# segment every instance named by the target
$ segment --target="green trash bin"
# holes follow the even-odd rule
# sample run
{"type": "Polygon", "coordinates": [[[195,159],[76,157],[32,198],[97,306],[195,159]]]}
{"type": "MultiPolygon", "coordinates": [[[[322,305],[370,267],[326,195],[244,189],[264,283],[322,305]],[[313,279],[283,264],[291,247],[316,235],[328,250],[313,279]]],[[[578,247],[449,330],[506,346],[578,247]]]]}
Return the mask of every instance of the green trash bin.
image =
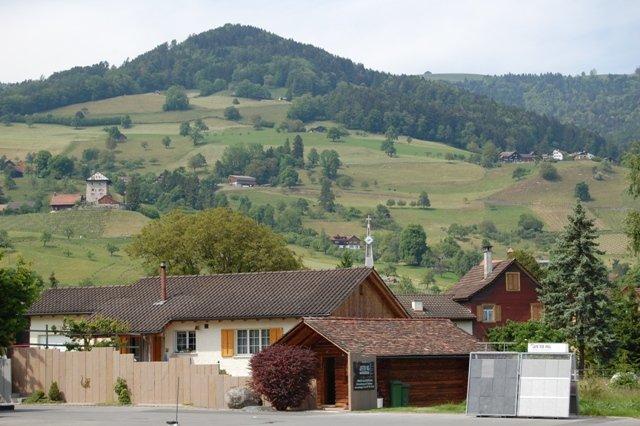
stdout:
{"type": "Polygon", "coordinates": [[[390,399],[391,407],[402,407],[402,389],[403,385],[401,381],[390,381],[390,399]]]}
{"type": "Polygon", "coordinates": [[[409,402],[410,386],[409,384],[403,383],[401,386],[401,399],[402,407],[406,407],[409,406],[409,402]]]}

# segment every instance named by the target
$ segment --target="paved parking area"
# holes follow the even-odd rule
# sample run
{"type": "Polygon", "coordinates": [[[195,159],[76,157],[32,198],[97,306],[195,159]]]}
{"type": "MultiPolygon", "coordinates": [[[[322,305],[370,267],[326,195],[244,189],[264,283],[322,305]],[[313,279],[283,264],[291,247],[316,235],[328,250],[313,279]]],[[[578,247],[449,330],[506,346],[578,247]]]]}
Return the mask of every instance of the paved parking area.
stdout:
{"type": "MultiPolygon", "coordinates": [[[[353,425],[382,426],[400,425],[404,426],[425,425],[461,426],[470,425],[543,425],[547,426],[600,425],[613,426],[640,425],[640,420],[608,418],[581,418],[565,420],[485,418],[474,418],[463,415],[443,414],[371,413],[324,412],[319,411],[307,412],[284,413],[257,411],[218,411],[190,408],[184,408],[179,411],[179,426],[216,425],[235,426],[272,424],[279,425],[340,425],[349,426],[353,425]]],[[[115,425],[119,426],[132,425],[165,425],[166,421],[174,419],[174,412],[171,408],[157,407],[127,407],[62,405],[64,406],[17,406],[15,412],[0,412],[0,425],[115,425]]]]}

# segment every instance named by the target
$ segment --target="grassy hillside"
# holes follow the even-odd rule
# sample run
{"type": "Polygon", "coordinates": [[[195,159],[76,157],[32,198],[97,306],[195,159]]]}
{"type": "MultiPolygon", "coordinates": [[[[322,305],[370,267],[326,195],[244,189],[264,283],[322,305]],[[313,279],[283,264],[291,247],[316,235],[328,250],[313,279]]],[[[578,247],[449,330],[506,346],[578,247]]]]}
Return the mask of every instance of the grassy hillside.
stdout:
{"type": "MultiPolygon", "coordinates": [[[[520,182],[511,178],[515,164],[489,169],[462,161],[447,161],[447,154],[467,155],[469,153],[438,143],[401,137],[397,143],[398,157],[390,158],[379,149],[383,136],[354,131],[341,142],[333,143],[322,133],[301,133],[307,153],[312,146],[319,150],[336,149],[344,163],[339,173],[353,178],[353,186],[347,190],[334,187],[338,203],[367,212],[390,199],[407,201],[406,207],[391,207],[392,216],[402,227],[415,222],[425,227],[430,245],[443,239],[450,224],[473,225],[485,220],[492,220],[501,232],[515,231],[520,214],[531,213],[543,220],[548,231],[561,230],[574,202],[573,192],[576,182],[587,181],[594,199],[586,204],[601,230],[601,243],[609,259],[626,257],[626,244],[622,222],[628,209],[639,206],[625,194],[625,170],[616,166],[601,182],[593,179],[594,162],[565,162],[556,164],[562,179],[554,183],[542,180],[535,165],[525,165],[530,174],[520,182]],[[424,210],[408,206],[424,190],[428,192],[433,207],[424,210]]],[[[117,162],[140,160],[140,167],[131,172],[158,172],[186,165],[189,158],[197,153],[203,154],[211,168],[227,146],[245,143],[258,143],[268,146],[281,145],[286,138],[292,140],[295,134],[278,132],[273,129],[254,130],[250,123],[251,115],[258,114],[277,123],[284,119],[288,103],[284,101],[260,101],[241,99],[238,106],[243,117],[239,122],[225,121],[222,112],[234,99],[227,94],[191,98],[193,110],[178,112],[162,112],[162,95],[150,94],[126,96],[71,106],[51,111],[62,114],[83,109],[93,116],[129,113],[135,126],[123,130],[129,141],[117,145],[116,158],[117,162]],[[194,147],[189,139],[178,135],[179,122],[201,116],[210,128],[205,143],[194,147]],[[159,141],[167,134],[174,141],[168,150],[159,141]]],[[[135,281],[144,271],[122,251],[111,257],[105,249],[108,242],[123,247],[148,219],[134,212],[82,212],[43,213],[0,217],[0,228],[8,230],[15,244],[15,252],[6,256],[3,262],[12,262],[20,255],[32,262],[37,271],[47,278],[52,271],[65,284],[74,284],[86,280],[96,283],[135,281]],[[45,248],[39,239],[43,231],[52,231],[55,239],[45,248]],[[73,238],[64,237],[64,228],[73,227],[73,238]]],[[[104,149],[105,133],[99,128],[93,127],[77,130],[63,126],[37,124],[30,128],[20,123],[0,128],[0,154],[22,158],[29,151],[47,149],[79,157],[86,148],[104,149]]],[[[293,188],[267,187],[237,190],[223,185],[222,190],[231,195],[246,195],[255,204],[290,202],[302,197],[315,205],[319,192],[320,170],[316,170],[300,171],[301,185],[293,188]]],[[[329,234],[364,234],[364,229],[360,221],[347,221],[333,213],[321,218],[306,218],[304,225],[329,234]]],[[[337,262],[335,258],[302,247],[294,247],[307,266],[313,268],[333,268],[337,262]]],[[[5,191],[14,201],[26,199],[33,193],[31,178],[16,179],[17,189],[5,191]]],[[[419,281],[425,269],[400,266],[399,273],[419,281]]],[[[480,250],[479,237],[471,237],[459,242],[464,248],[480,250]]],[[[440,284],[447,285],[457,279],[452,273],[436,277],[440,284]]],[[[544,256],[531,241],[520,241],[517,246],[531,249],[544,256]]],[[[498,258],[504,256],[508,247],[498,243],[496,249],[498,258]]],[[[83,181],[70,183],[81,190],[83,181]]]]}

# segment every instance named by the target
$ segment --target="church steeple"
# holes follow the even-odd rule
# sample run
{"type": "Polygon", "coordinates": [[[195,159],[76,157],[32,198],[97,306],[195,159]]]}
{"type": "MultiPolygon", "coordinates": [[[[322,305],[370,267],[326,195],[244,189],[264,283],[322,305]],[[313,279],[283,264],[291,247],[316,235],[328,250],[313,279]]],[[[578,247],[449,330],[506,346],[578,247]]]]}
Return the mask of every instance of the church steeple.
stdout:
{"type": "Polygon", "coordinates": [[[373,238],[371,235],[371,217],[367,215],[366,223],[367,221],[367,228],[365,242],[366,243],[365,250],[365,267],[373,267],[374,265],[372,246],[373,242],[373,238]]]}

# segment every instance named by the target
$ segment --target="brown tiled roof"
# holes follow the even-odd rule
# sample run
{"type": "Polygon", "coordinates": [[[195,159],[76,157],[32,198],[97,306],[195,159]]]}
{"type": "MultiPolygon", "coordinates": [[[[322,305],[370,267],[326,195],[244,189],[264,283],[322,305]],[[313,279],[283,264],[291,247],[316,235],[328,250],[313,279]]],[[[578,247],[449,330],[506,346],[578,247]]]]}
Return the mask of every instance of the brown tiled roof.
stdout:
{"type": "Polygon", "coordinates": [[[106,204],[104,205],[111,204],[119,204],[118,201],[115,200],[112,195],[108,194],[107,194],[98,199],[98,204],[106,204]]]}
{"type": "Polygon", "coordinates": [[[484,279],[484,261],[469,270],[447,293],[453,300],[462,300],[467,299],[490,284],[516,260],[514,259],[508,259],[510,260],[496,261],[493,262],[493,271],[484,279]]]}
{"type": "Polygon", "coordinates": [[[397,297],[411,316],[415,318],[446,318],[454,320],[475,319],[475,315],[466,307],[452,300],[450,296],[446,295],[412,294],[406,295],[398,295],[397,297]],[[412,309],[412,301],[421,301],[423,304],[423,311],[416,311],[412,309]]]}
{"type": "Polygon", "coordinates": [[[305,318],[303,322],[287,333],[280,341],[286,344],[288,337],[306,325],[344,351],[383,357],[400,356],[410,356],[463,355],[475,350],[477,341],[474,337],[458,328],[449,319],[385,319],[321,318],[305,318]]]}
{"type": "Polygon", "coordinates": [[[327,316],[340,306],[353,290],[374,271],[368,267],[317,271],[306,270],[271,272],[208,275],[204,276],[169,276],[167,280],[168,300],[160,305],[156,304],[160,297],[159,277],[146,277],[132,285],[109,287],[120,290],[107,290],[101,294],[102,287],[87,287],[51,289],[44,292],[40,300],[29,310],[28,315],[49,314],[65,314],[77,312],[92,313],[120,319],[129,323],[132,332],[158,332],[169,322],[175,320],[198,320],[301,317],[308,316],[327,316]]]}
{"type": "Polygon", "coordinates": [[[73,205],[82,200],[82,194],[54,194],[51,199],[50,204],[51,206],[62,205],[73,205]]]}

